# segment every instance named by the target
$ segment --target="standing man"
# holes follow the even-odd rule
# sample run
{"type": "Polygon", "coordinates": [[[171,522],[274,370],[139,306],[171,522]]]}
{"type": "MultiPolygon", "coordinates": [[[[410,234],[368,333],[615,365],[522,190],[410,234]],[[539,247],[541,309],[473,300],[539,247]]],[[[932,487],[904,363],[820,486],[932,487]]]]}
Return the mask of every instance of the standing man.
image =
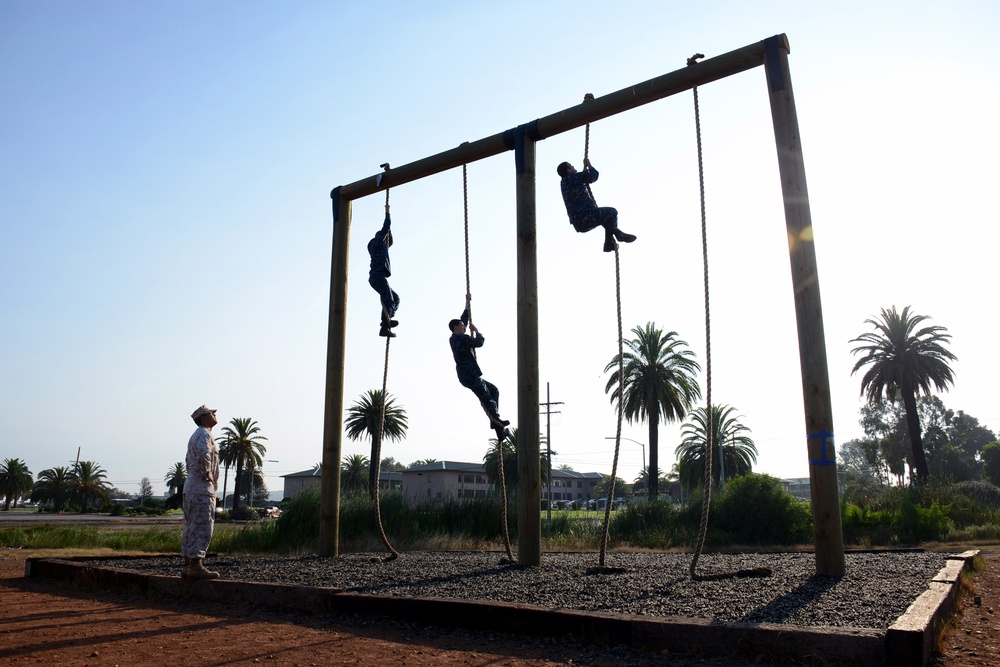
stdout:
{"type": "Polygon", "coordinates": [[[189,439],[186,457],[187,478],[184,485],[183,502],[184,521],[182,536],[182,553],[185,563],[182,577],[190,580],[219,578],[219,573],[205,569],[203,562],[210,544],[214,527],[217,487],[220,471],[219,455],[211,431],[218,422],[215,410],[202,405],[192,413],[191,417],[198,427],[189,439]]]}
{"type": "Polygon", "coordinates": [[[482,372],[474,355],[474,349],[484,346],[485,340],[474,324],[469,325],[471,302],[471,297],[467,295],[466,306],[461,318],[451,320],[448,325],[451,332],[450,345],[456,365],[456,370],[460,383],[471,390],[479,399],[490,420],[490,425],[497,433],[500,440],[509,436],[509,421],[501,419],[498,412],[499,391],[496,386],[482,378],[482,372]],[[466,334],[467,325],[472,330],[472,336],[466,334]]]}
{"type": "Polygon", "coordinates": [[[570,222],[578,233],[587,232],[599,226],[603,226],[605,230],[604,252],[613,252],[617,246],[616,240],[625,243],[632,243],[637,237],[619,230],[617,220],[618,214],[617,209],[610,207],[598,207],[589,189],[589,185],[598,179],[599,173],[591,164],[589,159],[584,159],[584,170],[580,173],[568,162],[563,162],[558,165],[557,172],[561,179],[561,192],[570,222]]]}
{"type": "Polygon", "coordinates": [[[367,246],[371,261],[370,266],[369,284],[379,295],[382,308],[381,319],[380,337],[396,337],[390,329],[399,323],[393,318],[399,305],[399,295],[391,289],[387,280],[391,275],[391,268],[388,248],[392,246],[393,241],[391,230],[390,206],[386,203],[384,224],[369,242],[367,246]]]}

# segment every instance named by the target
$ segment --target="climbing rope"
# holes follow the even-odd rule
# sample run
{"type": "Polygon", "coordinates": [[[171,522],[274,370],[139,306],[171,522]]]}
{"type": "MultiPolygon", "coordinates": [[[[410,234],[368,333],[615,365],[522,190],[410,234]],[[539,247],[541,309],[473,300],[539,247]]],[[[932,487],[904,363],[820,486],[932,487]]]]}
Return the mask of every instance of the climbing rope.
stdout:
{"type": "MultiPolygon", "coordinates": [[[[614,499],[620,448],[623,415],[624,385],[623,336],[621,296],[620,263],[619,247],[616,242],[614,246],[615,266],[617,315],[618,337],[618,376],[619,380],[617,426],[614,455],[611,476],[604,517],[598,568],[588,568],[587,573],[595,573],[606,570],[606,555],[609,538],[610,517],[614,499]]],[[[584,166],[589,159],[590,129],[590,123],[586,123],[585,130],[584,166]]],[[[584,95],[584,102],[594,101],[594,96],[590,92],[584,95]]],[[[588,182],[586,188],[591,199],[597,204],[588,182]]]]}
{"type": "MultiPolygon", "coordinates": [[[[517,562],[512,552],[508,524],[507,498],[504,465],[503,448],[503,429],[496,429],[499,477],[501,492],[501,506],[502,534],[508,563],[512,564],[517,562]]],[[[469,219],[469,206],[467,164],[463,164],[462,172],[463,176],[464,233],[466,295],[468,306],[469,325],[472,324],[471,291],[471,275],[469,219]]],[[[490,414],[485,404],[481,403],[485,413],[490,414]]],[[[476,357],[476,350],[472,349],[472,356],[476,357]]]]}
{"type": "MultiPolygon", "coordinates": [[[[588,122],[585,128],[585,141],[584,158],[585,164],[589,157],[590,129],[590,123],[588,122]]],[[[594,197],[589,183],[587,183],[586,188],[589,195],[596,206],[596,200],[594,197]]],[[[584,97],[584,102],[592,101],[595,99],[592,93],[586,93],[584,97]]],[[[581,170],[586,166],[582,166],[581,170]]]]}
{"type": "MultiPolygon", "coordinates": [[[[471,290],[470,250],[469,217],[469,206],[468,187],[467,164],[463,164],[463,194],[464,216],[464,236],[465,270],[466,298],[469,305],[468,313],[470,326],[472,323],[471,290]]],[[[476,358],[476,350],[472,348],[471,352],[473,357],[476,358]]]]}
{"type": "MultiPolygon", "coordinates": [[[[384,364],[378,436],[379,447],[376,452],[375,460],[370,463],[375,469],[374,507],[377,526],[382,542],[390,554],[380,559],[373,559],[379,562],[387,562],[398,558],[399,554],[390,543],[383,526],[380,509],[380,487],[379,483],[382,439],[384,434],[385,415],[387,400],[387,381],[389,366],[389,353],[391,337],[386,336],[384,364]]],[[[388,312],[383,305],[382,312],[384,321],[388,321],[390,317],[388,312]]],[[[389,206],[389,187],[386,191],[385,204],[389,206]]],[[[382,163],[381,167],[387,171],[391,168],[388,163],[382,163]]]]}
{"type": "Polygon", "coordinates": [[[499,476],[501,495],[501,509],[502,531],[507,559],[506,564],[516,564],[517,560],[513,554],[510,539],[508,524],[507,497],[504,466],[503,446],[504,438],[502,429],[496,429],[499,476]]]}
{"type": "MultiPolygon", "coordinates": [[[[691,580],[702,580],[696,572],[697,563],[703,550],[707,532],[712,483],[714,420],[712,416],[712,382],[709,285],[709,276],[707,246],[707,223],[702,144],[698,90],[696,85],[693,92],[695,115],[700,197],[703,258],[703,272],[706,340],[706,403],[707,401],[705,472],[703,478],[703,495],[702,510],[697,544],[690,567],[691,580]]],[[[704,55],[696,54],[687,60],[688,66],[694,65],[704,55]]]]}
{"type": "Polygon", "coordinates": [[[619,250],[616,243],[614,254],[615,258],[616,290],[618,334],[618,378],[619,382],[618,395],[617,426],[613,462],[602,533],[602,540],[599,558],[599,568],[605,568],[606,551],[609,538],[610,516],[615,494],[620,447],[623,416],[624,390],[623,330],[622,323],[620,266],[619,250]]]}
{"type": "MultiPolygon", "coordinates": [[[[714,442],[714,411],[712,401],[711,330],[710,313],[708,253],[707,246],[707,222],[702,143],[698,90],[696,85],[693,90],[696,130],[701,216],[701,225],[703,256],[703,273],[706,341],[706,441],[705,470],[703,478],[703,495],[701,516],[698,539],[690,567],[691,580],[700,581],[716,580],[735,577],[762,576],[770,576],[772,572],[767,568],[758,568],[733,572],[704,575],[697,574],[696,568],[706,540],[712,491],[714,442]]],[[[693,65],[705,55],[698,53],[687,60],[687,66],[693,65]]]]}

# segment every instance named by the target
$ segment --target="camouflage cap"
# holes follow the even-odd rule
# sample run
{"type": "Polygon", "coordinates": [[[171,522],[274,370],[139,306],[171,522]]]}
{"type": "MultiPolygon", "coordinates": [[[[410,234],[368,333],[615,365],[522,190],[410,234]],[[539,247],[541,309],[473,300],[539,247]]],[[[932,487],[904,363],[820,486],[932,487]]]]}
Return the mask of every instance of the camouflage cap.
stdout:
{"type": "Polygon", "coordinates": [[[192,420],[196,420],[202,416],[208,414],[212,414],[217,412],[217,410],[208,408],[206,405],[202,405],[194,411],[191,415],[192,420]]]}

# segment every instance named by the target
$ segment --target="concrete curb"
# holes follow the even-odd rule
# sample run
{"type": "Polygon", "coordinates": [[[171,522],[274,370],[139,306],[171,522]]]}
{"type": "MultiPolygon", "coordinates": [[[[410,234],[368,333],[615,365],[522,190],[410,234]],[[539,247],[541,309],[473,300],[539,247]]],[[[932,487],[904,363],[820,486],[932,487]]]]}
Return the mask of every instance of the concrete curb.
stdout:
{"type": "Polygon", "coordinates": [[[792,660],[835,664],[900,666],[929,664],[934,643],[962,591],[958,579],[980,551],[969,551],[951,557],[926,590],[887,631],[866,628],[808,627],[773,624],[728,623],[682,617],[651,617],[533,606],[524,604],[413,597],[406,598],[349,593],[339,589],[223,580],[184,582],[179,577],[147,574],[138,571],[94,566],[89,562],[107,557],[82,557],[67,559],[31,558],[26,561],[25,576],[65,581],[79,586],[160,599],[195,599],[241,606],[254,606],[303,612],[361,614],[450,627],[576,639],[604,645],[626,645],[636,649],[684,654],[764,656],[771,660],[792,660]]]}
{"type": "Polygon", "coordinates": [[[927,591],[917,598],[886,632],[886,651],[889,658],[888,665],[927,665],[932,655],[935,641],[943,629],[961,594],[960,576],[963,571],[971,569],[974,558],[979,555],[980,550],[972,550],[948,557],[948,562],[931,582],[927,591]]]}

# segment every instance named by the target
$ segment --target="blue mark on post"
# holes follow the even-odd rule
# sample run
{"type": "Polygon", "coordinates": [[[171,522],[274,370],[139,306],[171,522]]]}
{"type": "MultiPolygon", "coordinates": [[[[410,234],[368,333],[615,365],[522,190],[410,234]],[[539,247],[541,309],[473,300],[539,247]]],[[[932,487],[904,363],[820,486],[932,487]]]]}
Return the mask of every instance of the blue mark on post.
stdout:
{"type": "Polygon", "coordinates": [[[836,465],[835,459],[828,459],[827,454],[827,446],[828,438],[831,442],[834,434],[824,428],[818,433],[807,436],[807,440],[821,439],[821,458],[818,460],[810,460],[810,465],[821,466],[832,466],[836,465]]]}

